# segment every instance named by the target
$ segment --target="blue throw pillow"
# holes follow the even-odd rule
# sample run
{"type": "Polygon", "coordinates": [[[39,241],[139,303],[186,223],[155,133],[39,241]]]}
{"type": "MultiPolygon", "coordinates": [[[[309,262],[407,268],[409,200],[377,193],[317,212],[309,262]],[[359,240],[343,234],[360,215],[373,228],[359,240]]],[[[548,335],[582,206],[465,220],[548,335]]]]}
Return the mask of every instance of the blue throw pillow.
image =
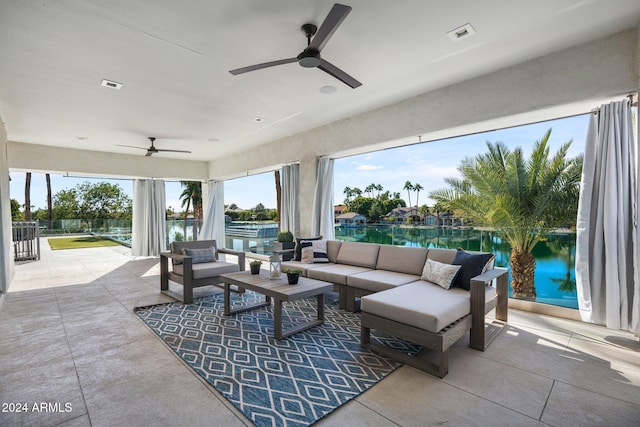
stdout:
{"type": "Polygon", "coordinates": [[[474,254],[467,252],[462,249],[458,249],[452,265],[460,265],[461,268],[453,283],[453,286],[462,288],[466,290],[470,290],[470,279],[479,275],[484,271],[487,264],[493,260],[494,255],[490,253],[484,253],[474,254]]]}
{"type": "Polygon", "coordinates": [[[215,246],[210,248],[202,249],[193,249],[185,248],[182,250],[184,255],[192,257],[192,264],[197,264],[201,263],[214,262],[216,261],[215,256],[215,246]]]}

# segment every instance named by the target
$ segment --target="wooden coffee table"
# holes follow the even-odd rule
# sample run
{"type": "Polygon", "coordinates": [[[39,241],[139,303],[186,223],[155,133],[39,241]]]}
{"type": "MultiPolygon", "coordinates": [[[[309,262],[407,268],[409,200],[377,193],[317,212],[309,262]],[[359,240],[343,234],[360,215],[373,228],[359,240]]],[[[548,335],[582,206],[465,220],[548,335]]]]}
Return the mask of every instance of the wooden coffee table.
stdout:
{"type": "Polygon", "coordinates": [[[270,279],[268,272],[262,272],[255,276],[246,271],[219,275],[224,281],[224,315],[229,315],[271,305],[271,299],[274,299],[274,337],[280,340],[299,332],[324,323],[324,293],[333,290],[333,284],[331,283],[300,276],[298,284],[289,286],[286,276],[278,279],[270,279]],[[317,296],[317,319],[283,330],[282,321],[282,302],[305,298],[317,296]],[[254,304],[245,305],[231,310],[230,291],[231,285],[251,290],[265,296],[265,301],[254,304]]]}

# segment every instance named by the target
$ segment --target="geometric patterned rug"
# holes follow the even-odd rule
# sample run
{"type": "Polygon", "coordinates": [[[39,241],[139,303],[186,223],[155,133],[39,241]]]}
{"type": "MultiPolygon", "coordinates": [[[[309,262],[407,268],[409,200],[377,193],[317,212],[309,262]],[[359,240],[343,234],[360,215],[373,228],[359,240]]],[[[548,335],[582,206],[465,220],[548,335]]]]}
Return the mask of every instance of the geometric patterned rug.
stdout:
{"type": "MultiPolygon", "coordinates": [[[[360,347],[360,321],[358,315],[338,309],[337,300],[325,294],[325,323],[282,340],[273,339],[273,319],[271,307],[264,307],[229,316],[223,316],[223,294],[218,294],[194,300],[191,305],[178,302],[135,308],[136,314],[171,348],[199,374],[257,426],[307,426],[324,417],[343,404],[367,390],[398,367],[399,363],[360,347]]],[[[316,306],[315,297],[283,304],[283,326],[287,327],[305,320],[315,318],[316,306]]],[[[404,342],[377,335],[372,330],[372,339],[410,352],[417,350],[404,342]]],[[[263,297],[247,290],[244,294],[232,294],[233,305],[239,305],[254,302],[263,297]]]]}

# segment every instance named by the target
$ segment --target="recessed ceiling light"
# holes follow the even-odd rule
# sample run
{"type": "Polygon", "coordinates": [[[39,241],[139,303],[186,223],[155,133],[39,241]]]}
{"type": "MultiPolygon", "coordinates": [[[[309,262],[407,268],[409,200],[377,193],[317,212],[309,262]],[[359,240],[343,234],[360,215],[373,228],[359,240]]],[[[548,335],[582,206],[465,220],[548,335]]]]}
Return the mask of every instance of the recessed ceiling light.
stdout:
{"type": "Polygon", "coordinates": [[[77,139],[83,141],[88,139],[88,137],[78,136],[77,139]]]}
{"type": "Polygon", "coordinates": [[[336,87],[329,85],[328,85],[320,88],[320,92],[324,94],[332,94],[336,92],[337,91],[336,87]]]}
{"type": "Polygon", "coordinates": [[[257,123],[261,123],[265,121],[265,119],[260,117],[257,117],[252,120],[257,123]]]}
{"type": "Polygon", "coordinates": [[[464,38],[471,37],[469,36],[475,35],[475,31],[471,24],[467,23],[467,24],[447,32],[447,35],[454,41],[458,41],[464,38]]]}
{"type": "Polygon", "coordinates": [[[104,79],[105,80],[102,80],[101,86],[111,88],[117,90],[121,89],[122,85],[123,84],[112,81],[104,79]]]}

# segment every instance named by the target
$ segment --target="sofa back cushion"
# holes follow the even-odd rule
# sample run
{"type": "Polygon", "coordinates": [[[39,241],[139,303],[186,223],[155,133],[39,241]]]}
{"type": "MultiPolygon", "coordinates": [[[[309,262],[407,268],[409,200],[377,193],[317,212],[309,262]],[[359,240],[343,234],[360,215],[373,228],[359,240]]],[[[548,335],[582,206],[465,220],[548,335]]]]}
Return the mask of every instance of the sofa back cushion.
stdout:
{"type": "Polygon", "coordinates": [[[452,264],[453,261],[456,255],[456,250],[439,248],[429,248],[427,258],[438,262],[448,264],[452,264]]]}
{"type": "MultiPolygon", "coordinates": [[[[196,241],[189,241],[177,242],[175,241],[171,243],[170,248],[171,253],[183,254],[183,249],[187,248],[190,249],[207,249],[212,248],[217,260],[217,246],[215,240],[198,240],[196,241]]],[[[181,261],[173,261],[173,264],[181,264],[181,261]]]]}
{"type": "Polygon", "coordinates": [[[376,265],[380,245],[368,243],[342,242],[336,259],[338,263],[374,269],[376,265]]]}
{"type": "Polygon", "coordinates": [[[328,240],[327,243],[327,253],[329,260],[329,262],[336,263],[337,263],[337,256],[341,246],[342,242],[337,240],[328,240]]]}
{"type": "Polygon", "coordinates": [[[384,270],[410,274],[420,276],[424,267],[428,252],[427,248],[409,247],[386,245],[380,245],[376,268],[378,270],[384,270]]]}

